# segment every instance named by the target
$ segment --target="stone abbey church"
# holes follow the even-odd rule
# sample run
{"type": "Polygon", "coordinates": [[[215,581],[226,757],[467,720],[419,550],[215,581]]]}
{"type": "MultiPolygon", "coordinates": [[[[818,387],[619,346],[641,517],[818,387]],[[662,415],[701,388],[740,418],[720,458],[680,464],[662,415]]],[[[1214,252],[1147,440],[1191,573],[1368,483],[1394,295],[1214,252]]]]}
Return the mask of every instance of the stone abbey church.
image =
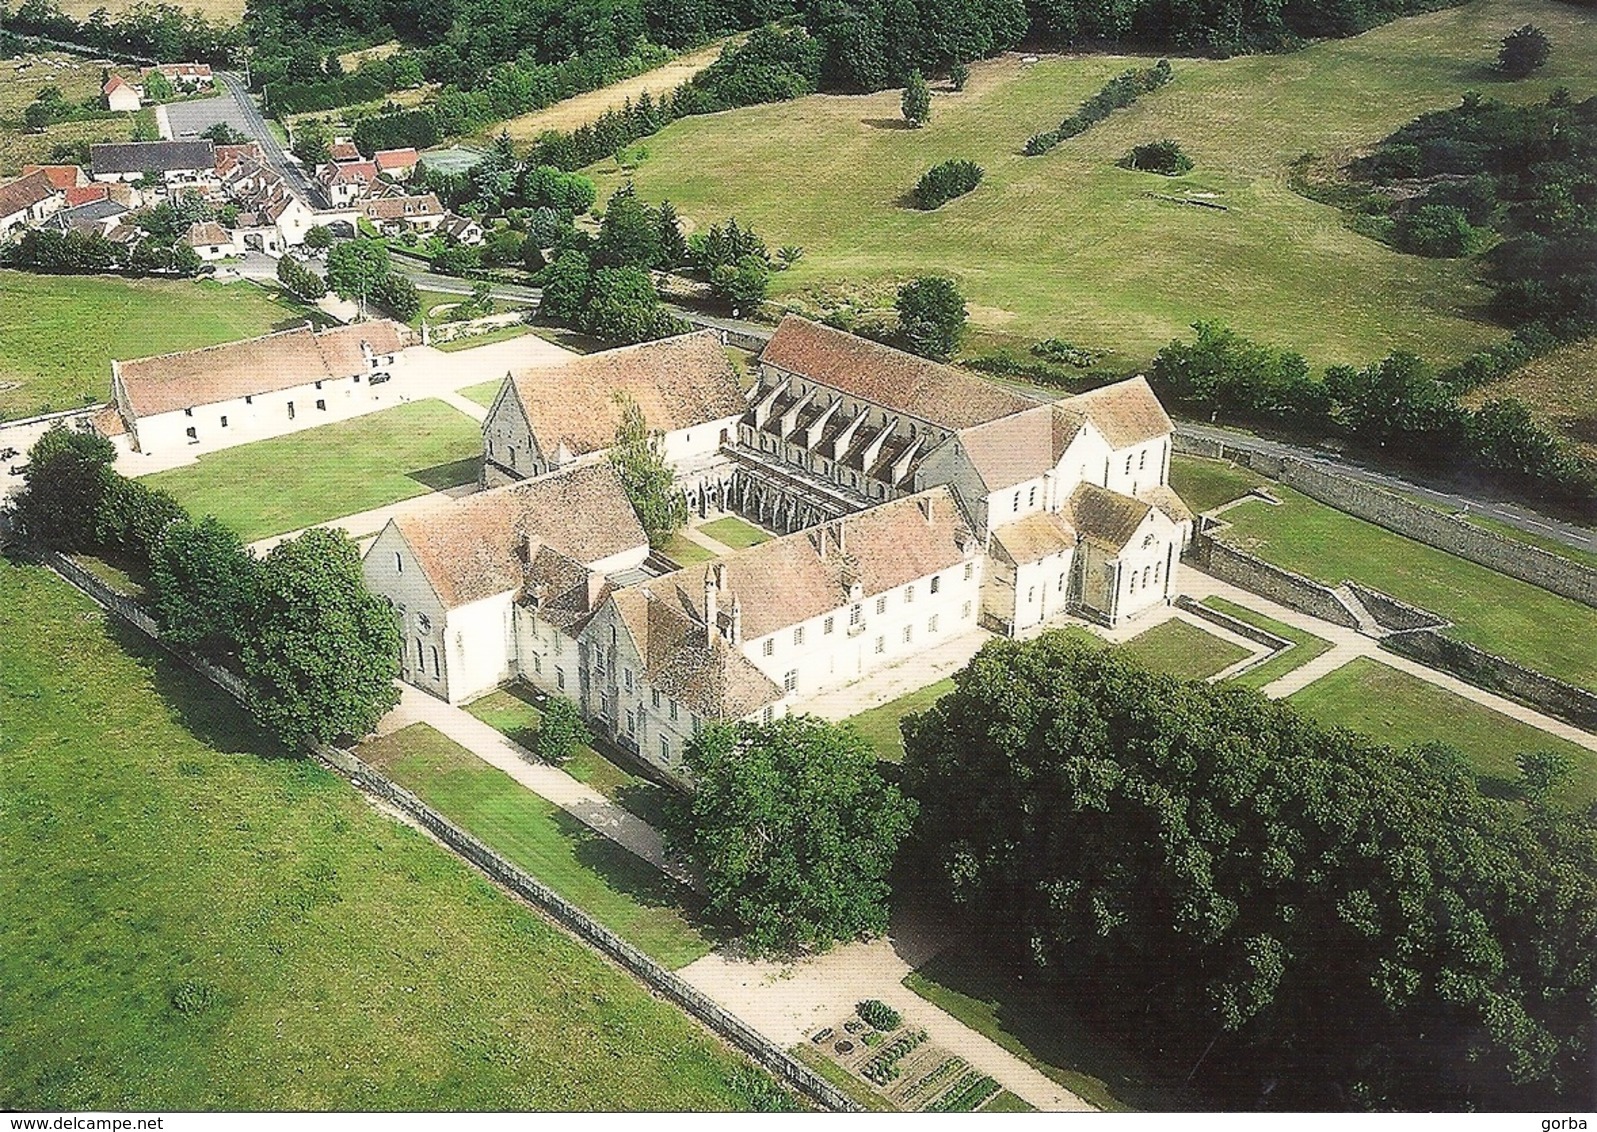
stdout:
{"type": "Polygon", "coordinates": [[[690,334],[507,375],[484,424],[483,491],[390,522],[365,555],[366,580],[393,603],[405,636],[403,679],[455,703],[517,678],[578,703],[594,728],[671,772],[679,772],[685,746],[706,719],[764,719],[802,709],[811,698],[980,628],[1014,636],[1070,615],[1113,626],[1168,598],[1193,516],[1168,485],[1172,424],[1142,377],[1053,403],[1036,402],[964,372],[790,315],[763,351],[752,388],[745,389],[713,331],[690,334]],[[684,568],[651,548],[607,456],[621,412],[618,392],[637,402],[695,516],[736,512],[779,534],[765,543],[684,568]]]}

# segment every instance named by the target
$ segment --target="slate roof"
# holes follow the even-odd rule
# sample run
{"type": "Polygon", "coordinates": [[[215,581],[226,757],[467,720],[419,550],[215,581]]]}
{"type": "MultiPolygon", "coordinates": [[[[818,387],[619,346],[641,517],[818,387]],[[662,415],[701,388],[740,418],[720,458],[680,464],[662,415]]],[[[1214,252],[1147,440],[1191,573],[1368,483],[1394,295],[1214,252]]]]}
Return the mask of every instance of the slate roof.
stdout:
{"type": "Polygon", "coordinates": [[[761,356],[761,362],[887,409],[956,431],[1030,409],[1038,403],[963,371],[789,314],[784,318],[761,356]]]}
{"type": "MultiPolygon", "coordinates": [[[[646,547],[647,539],[614,469],[607,463],[601,463],[515,483],[446,502],[392,520],[446,607],[451,608],[522,587],[543,549],[584,567],[621,553],[646,547]]],[[[573,574],[545,556],[535,573],[538,587],[558,586],[561,579],[575,580],[573,574]]]]}
{"type": "Polygon", "coordinates": [[[1114,449],[1119,449],[1169,434],[1173,429],[1173,424],[1144,377],[1139,376],[1078,395],[1057,403],[1066,416],[1089,420],[1114,449]]]}
{"type": "Polygon", "coordinates": [[[317,381],[350,377],[367,369],[360,344],[367,343],[375,354],[393,354],[405,344],[409,331],[385,320],[339,327],[317,333],[306,326],[241,341],[189,351],[121,362],[118,371],[135,415],[146,416],[288,388],[317,381]]]}
{"type": "Polygon", "coordinates": [[[622,414],[614,394],[624,392],[636,401],[650,430],[668,432],[739,415],[748,408],[734,370],[714,331],[703,331],[577,357],[558,365],[537,367],[511,374],[509,379],[539,446],[548,458],[563,444],[573,456],[604,450],[611,446],[622,414]]]}
{"type": "Polygon", "coordinates": [[[0,218],[23,212],[47,200],[59,191],[44,171],[40,170],[0,185],[0,218]]]}
{"type": "Polygon", "coordinates": [[[99,143],[90,146],[91,166],[96,174],[189,171],[215,169],[215,150],[213,142],[207,139],[114,143],[99,143]]]}

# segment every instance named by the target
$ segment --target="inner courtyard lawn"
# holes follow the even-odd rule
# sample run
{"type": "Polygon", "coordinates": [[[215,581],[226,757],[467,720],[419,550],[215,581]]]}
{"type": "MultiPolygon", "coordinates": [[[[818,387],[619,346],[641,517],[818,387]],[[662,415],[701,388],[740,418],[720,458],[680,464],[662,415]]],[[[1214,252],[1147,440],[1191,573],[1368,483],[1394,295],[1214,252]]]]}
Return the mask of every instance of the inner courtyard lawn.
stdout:
{"type": "Polygon", "coordinates": [[[1256,689],[1261,688],[1310,662],[1333,647],[1330,641],[1286,624],[1220,597],[1203,598],[1203,604],[1277,636],[1293,642],[1293,646],[1233,677],[1232,682],[1256,689]]]}
{"type": "Polygon", "coordinates": [[[1502,791],[1518,778],[1514,755],[1528,751],[1557,750],[1573,758],[1576,770],[1562,792],[1564,801],[1581,807],[1597,799],[1597,754],[1370,658],[1360,657],[1313,682],[1287,699],[1297,709],[1325,723],[1344,726],[1397,748],[1437,740],[1462,750],[1488,790],[1502,791]]]}
{"type": "Polygon", "coordinates": [[[288,435],[202,455],[197,463],[143,477],[145,484],[171,493],[196,517],[211,513],[228,525],[247,543],[477,480],[482,439],[478,422],[440,401],[427,399],[288,435]]]}
{"type": "Polygon", "coordinates": [[[1140,633],[1117,647],[1123,655],[1151,670],[1184,679],[1205,679],[1248,657],[1251,651],[1181,619],[1172,618],[1140,633]]]}
{"type": "Polygon", "coordinates": [[[684,567],[711,560],[715,555],[707,548],[683,536],[680,532],[675,532],[660,548],[663,554],[679,565],[684,567]]]}
{"type": "Polygon", "coordinates": [[[1199,318],[1222,318],[1245,335],[1298,349],[1314,364],[1366,363],[1400,347],[1437,361],[1455,359],[1506,333],[1481,317],[1486,293],[1471,262],[1408,256],[1351,231],[1338,209],[1308,200],[1289,186],[1293,163],[1305,153],[1344,159],[1421,113],[1455,105],[1469,88],[1517,103],[1541,99],[1562,84],[1579,100],[1597,91],[1597,23],[1580,7],[1544,0],[1480,0],[1464,6],[1397,21],[1354,38],[1316,43],[1298,52],[1215,59],[1174,58],[1174,83],[1042,157],[1021,155],[1028,135],[1052,128],[1119,71],[1153,63],[1153,57],[1051,56],[1027,65],[1018,52],[975,64],[965,91],[934,90],[929,125],[903,129],[898,89],[867,96],[824,95],[681,120],[614,159],[595,165],[602,198],[627,179],[651,202],[668,199],[700,229],[731,216],[754,227],[770,246],[800,245],[805,257],[771,279],[776,300],[889,307],[895,286],[920,272],[951,275],[965,293],[980,345],[1055,336],[1141,362],[1199,318]],[[976,191],[931,213],[905,207],[905,196],[929,167],[950,158],[974,160],[986,173],[976,191]],[[1555,44],[1549,64],[1525,82],[1503,83],[1492,71],[1498,43],[1509,30],[1533,21],[1555,44]],[[1173,180],[1115,165],[1133,145],[1168,136],[1197,162],[1193,172],[1173,180]]]}
{"type": "Polygon", "coordinates": [[[247,283],[116,278],[108,276],[51,276],[0,269],[0,420],[108,401],[110,394],[112,359],[125,360],[238,340],[301,324],[317,315],[277,292],[247,283]]]}
{"type": "Polygon", "coordinates": [[[1446,634],[1586,688],[1597,688],[1597,610],[1399,535],[1316,502],[1281,485],[1273,491],[1282,501],[1279,506],[1251,500],[1226,512],[1224,519],[1234,524],[1222,537],[1276,564],[1333,586],[1350,579],[1441,615],[1454,623],[1446,634]]]}
{"type": "Polygon", "coordinates": [[[681,967],[710,952],[712,944],[687,921],[695,903],[689,890],[653,866],[571,816],[425,724],[414,724],[390,735],[361,744],[357,755],[417,795],[561,895],[669,968],[681,967]]]}
{"type": "Polygon", "coordinates": [[[86,599],[40,567],[0,564],[0,782],[0,855],[0,1107],[13,1110],[317,1110],[726,1109],[751,1103],[734,1081],[754,1072],[687,1018],[418,832],[377,812],[346,781],[305,760],[286,757],[224,698],[158,650],[111,623],[86,599]]]}
{"type": "Polygon", "coordinates": [[[736,516],[729,515],[700,525],[699,529],[707,536],[735,550],[756,546],[770,540],[773,535],[736,516]]]}
{"type": "Polygon", "coordinates": [[[458,391],[461,395],[485,408],[491,408],[494,401],[503,385],[503,379],[496,379],[475,385],[462,388],[458,391]]]}

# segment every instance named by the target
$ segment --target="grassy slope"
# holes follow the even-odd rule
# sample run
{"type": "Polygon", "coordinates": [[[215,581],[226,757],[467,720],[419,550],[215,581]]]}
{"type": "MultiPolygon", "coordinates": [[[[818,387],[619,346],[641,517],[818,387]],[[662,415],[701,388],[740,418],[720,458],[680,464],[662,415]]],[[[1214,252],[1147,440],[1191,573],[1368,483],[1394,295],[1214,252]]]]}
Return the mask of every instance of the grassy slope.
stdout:
{"type": "Polygon", "coordinates": [[[1170,464],[1170,485],[1195,513],[1202,513],[1242,497],[1255,487],[1268,482],[1264,477],[1231,462],[1183,455],[1173,455],[1170,464]]]}
{"type": "Polygon", "coordinates": [[[1252,688],[1261,688],[1304,665],[1333,647],[1331,642],[1219,597],[1211,597],[1203,600],[1203,604],[1285,639],[1294,642],[1294,646],[1233,678],[1235,683],[1252,688]]]}
{"type": "MultiPolygon", "coordinates": [[[[75,106],[90,98],[99,98],[102,68],[81,58],[54,51],[40,54],[27,54],[0,66],[0,181],[7,180],[25,164],[47,162],[56,146],[78,142],[125,141],[132,137],[135,115],[126,111],[111,118],[55,124],[36,135],[23,129],[23,113],[41,88],[50,84],[59,88],[66,102],[75,106]],[[34,64],[22,72],[15,71],[16,64],[25,60],[34,64]]],[[[137,79],[137,68],[119,67],[111,69],[126,78],[137,79]]]]}
{"type": "Polygon", "coordinates": [[[0,419],[29,415],[47,403],[59,410],[110,398],[110,360],[136,358],[241,339],[300,324],[310,317],[302,306],[253,285],[161,280],[126,280],[109,277],[50,276],[0,270],[0,419]]]}
{"type": "Polygon", "coordinates": [[[1534,750],[1559,750],[1573,757],[1577,769],[1564,794],[1570,803],[1585,804],[1597,799],[1597,754],[1496,712],[1370,658],[1358,658],[1290,696],[1289,703],[1322,722],[1346,726],[1397,748],[1433,740],[1447,743],[1462,751],[1490,788],[1516,780],[1515,754],[1534,750]]]}
{"type": "Polygon", "coordinates": [[[143,480],[151,487],[169,491],[195,515],[213,514],[230,526],[247,542],[382,506],[476,479],[481,440],[479,425],[464,414],[435,400],[423,400],[278,438],[255,442],[202,456],[196,464],[153,474],[143,480]]]}
{"type": "Polygon", "coordinates": [[[1235,526],[1225,537],[1282,566],[1332,585],[1351,579],[1444,616],[1456,624],[1446,631],[1452,636],[1587,688],[1597,687],[1597,611],[1321,505],[1281,485],[1273,490],[1283,501],[1279,507],[1252,500],[1228,511],[1224,517],[1235,526]]]}
{"type": "Polygon", "coordinates": [[[1485,293],[1467,264],[1405,256],[1348,230],[1338,210],[1306,200],[1286,187],[1289,164],[1307,150],[1330,155],[1371,144],[1421,111],[1454,105],[1468,87],[1518,100],[1538,98],[1564,83],[1580,98],[1597,90],[1597,77],[1583,61],[1597,52],[1597,26],[1579,7],[1543,0],[1481,0],[1465,7],[1403,20],[1351,40],[1323,43],[1293,54],[1175,62],[1175,84],[1040,159],[1019,155],[1027,135],[1054,125],[1116,72],[1149,60],[1101,56],[1050,58],[1026,67],[1014,56],[977,64],[965,93],[936,92],[928,128],[901,130],[897,90],[866,97],[820,96],[682,121],[643,143],[649,156],[625,175],[610,160],[594,168],[609,189],[627,175],[650,200],[668,199],[700,226],[732,214],[756,227],[771,245],[802,244],[807,256],[773,281],[779,297],[847,292],[880,302],[897,280],[927,270],[957,277],[978,328],[1027,340],[1050,334],[1144,358],[1200,317],[1222,317],[1247,334],[1293,346],[1318,363],[1367,361],[1400,346],[1439,360],[1456,357],[1503,333],[1475,319],[1485,293]],[[974,159],[987,174],[978,191],[929,215],[898,205],[926,167],[950,157],[974,159]],[[1550,65],[1533,79],[1509,87],[1486,69],[1504,33],[1530,20],[1547,30],[1556,45],[1550,65]],[[1167,136],[1177,138],[1198,163],[1194,173],[1175,181],[1114,166],[1133,144],[1167,136]],[[1212,193],[1225,212],[1154,200],[1186,191],[1212,193]]]}
{"type": "Polygon", "coordinates": [[[545,800],[430,727],[420,723],[361,745],[360,756],[470,831],[570,901],[668,967],[681,967],[708,953],[712,946],[684,917],[684,898],[691,895],[677,882],[545,800]]]}
{"type": "Polygon", "coordinates": [[[0,1074],[0,1107],[31,1109],[602,1109],[738,1107],[742,1101],[726,1081],[739,1063],[689,1021],[416,832],[379,815],[342,780],[304,761],[285,759],[214,691],[146,645],[121,642],[87,601],[42,569],[0,563],[0,607],[31,631],[0,633],[0,767],[7,798],[0,815],[0,1074]],[[202,1013],[180,1014],[169,1004],[175,987],[189,980],[212,989],[212,1004],[202,1013]]]}
{"type": "Polygon", "coordinates": [[[1202,679],[1212,676],[1249,655],[1248,650],[1185,621],[1171,619],[1144,631],[1120,646],[1121,651],[1129,658],[1155,671],[1186,679],[1202,679]]]}
{"type": "Polygon", "coordinates": [[[1560,432],[1583,458],[1590,462],[1597,462],[1597,339],[1590,339],[1561,347],[1538,359],[1501,381],[1492,383],[1465,398],[1466,403],[1475,406],[1494,398],[1515,397],[1536,408],[1543,422],[1560,432]]]}

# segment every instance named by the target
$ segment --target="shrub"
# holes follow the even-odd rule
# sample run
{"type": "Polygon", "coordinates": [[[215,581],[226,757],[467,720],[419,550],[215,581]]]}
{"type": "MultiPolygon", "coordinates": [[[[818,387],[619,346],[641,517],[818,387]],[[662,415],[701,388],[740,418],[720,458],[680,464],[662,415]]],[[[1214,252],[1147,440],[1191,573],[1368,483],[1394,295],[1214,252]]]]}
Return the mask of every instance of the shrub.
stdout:
{"type": "Polygon", "coordinates": [[[1055,130],[1036,133],[1026,143],[1024,151],[1029,157],[1046,153],[1062,141],[1080,134],[1108,117],[1114,110],[1132,105],[1142,94],[1157,89],[1172,80],[1173,72],[1168,60],[1160,60],[1155,66],[1141,70],[1128,70],[1110,81],[1089,99],[1082,103],[1075,113],[1061,122],[1055,130]]]}
{"type": "Polygon", "coordinates": [[[551,697],[542,710],[541,720],[533,744],[533,751],[543,761],[559,766],[568,761],[577,750],[592,740],[576,705],[561,697],[551,697]]]}
{"type": "Polygon", "coordinates": [[[902,98],[901,107],[904,119],[913,128],[924,126],[929,120],[931,112],[931,100],[929,87],[919,69],[910,72],[902,98]]]}
{"type": "Polygon", "coordinates": [[[1498,58],[1499,69],[1509,77],[1517,79],[1525,77],[1545,64],[1550,54],[1551,44],[1544,32],[1534,25],[1527,24],[1510,33],[1502,42],[1498,58]]]}
{"type": "Polygon", "coordinates": [[[984,171],[972,161],[955,159],[943,162],[931,168],[921,178],[911,195],[915,207],[922,210],[933,210],[950,200],[973,191],[981,181],[984,171]]]}
{"type": "Polygon", "coordinates": [[[859,1002],[856,1006],[856,1011],[861,1018],[875,1029],[883,1031],[890,1031],[898,1028],[901,1023],[901,1014],[880,1000],[871,999],[859,1002]]]}
{"type": "Polygon", "coordinates": [[[1170,176],[1178,176],[1189,172],[1194,166],[1192,159],[1186,155],[1177,142],[1171,139],[1161,140],[1136,146],[1117,163],[1124,168],[1170,176]]]}
{"type": "Polygon", "coordinates": [[[1465,211],[1458,206],[1438,204],[1423,204],[1399,218],[1394,230],[1396,241],[1405,250],[1421,255],[1438,258],[1458,258],[1472,253],[1480,247],[1482,233],[1471,225],[1465,211]]]}

